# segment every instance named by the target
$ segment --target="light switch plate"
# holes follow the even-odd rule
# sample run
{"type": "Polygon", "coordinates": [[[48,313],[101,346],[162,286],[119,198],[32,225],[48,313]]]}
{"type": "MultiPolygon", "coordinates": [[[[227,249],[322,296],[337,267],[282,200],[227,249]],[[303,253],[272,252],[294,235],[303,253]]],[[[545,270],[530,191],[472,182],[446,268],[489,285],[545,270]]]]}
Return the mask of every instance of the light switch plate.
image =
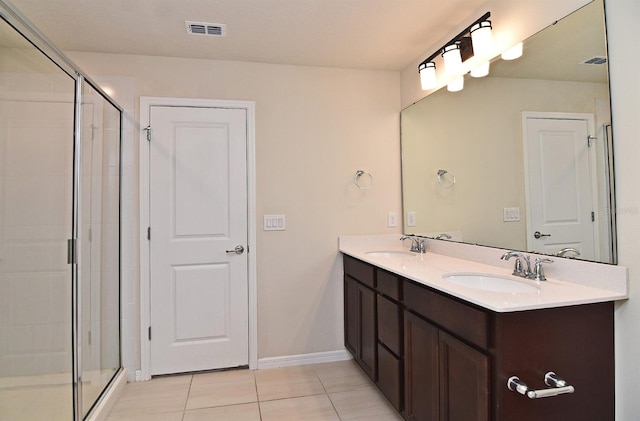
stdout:
{"type": "Polygon", "coordinates": [[[397,227],[398,225],[398,217],[397,212],[388,212],[388,227],[397,227]]]}
{"type": "Polygon", "coordinates": [[[407,213],[407,226],[411,226],[412,227],[417,225],[416,214],[416,212],[414,211],[410,211],[408,212],[407,213]]]}
{"type": "Polygon", "coordinates": [[[285,215],[264,215],[264,224],[263,231],[284,231],[286,228],[286,222],[285,215]]]}
{"type": "Polygon", "coordinates": [[[520,211],[519,207],[511,207],[509,208],[504,208],[503,211],[503,221],[506,222],[513,222],[520,221],[520,211]]]}

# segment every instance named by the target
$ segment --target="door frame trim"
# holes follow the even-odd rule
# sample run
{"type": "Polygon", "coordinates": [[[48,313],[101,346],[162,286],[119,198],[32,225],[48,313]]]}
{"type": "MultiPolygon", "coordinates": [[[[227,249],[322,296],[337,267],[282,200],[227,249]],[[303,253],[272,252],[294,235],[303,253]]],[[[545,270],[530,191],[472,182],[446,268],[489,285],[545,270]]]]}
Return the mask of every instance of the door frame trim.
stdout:
{"type": "Polygon", "coordinates": [[[147,240],[147,228],[150,222],[149,215],[150,176],[149,171],[149,145],[145,128],[150,125],[150,106],[200,107],[239,109],[245,109],[247,118],[247,155],[246,159],[247,167],[248,246],[250,251],[247,256],[248,262],[248,349],[249,369],[254,370],[258,368],[257,296],[256,213],[255,135],[255,101],[247,101],[162,97],[140,97],[139,157],[140,175],[140,224],[139,228],[140,290],[140,377],[136,376],[136,380],[147,380],[151,379],[150,370],[150,342],[148,338],[148,328],[151,322],[150,289],[150,244],[147,240]]]}
{"type": "MultiPolygon", "coordinates": [[[[522,111],[522,118],[523,153],[524,165],[525,197],[526,215],[526,233],[527,249],[531,251],[534,247],[531,243],[531,234],[533,230],[531,223],[530,212],[531,200],[529,170],[528,157],[528,150],[527,119],[534,119],[565,120],[574,120],[585,121],[587,125],[588,136],[595,136],[595,115],[590,113],[550,112],[522,111]]],[[[596,163],[595,148],[589,148],[590,175],[591,191],[592,195],[591,199],[593,211],[598,209],[597,186],[597,179],[593,167],[596,163]]],[[[600,258],[601,253],[599,229],[599,221],[597,217],[592,226],[594,237],[594,251],[596,259],[600,258]]]]}

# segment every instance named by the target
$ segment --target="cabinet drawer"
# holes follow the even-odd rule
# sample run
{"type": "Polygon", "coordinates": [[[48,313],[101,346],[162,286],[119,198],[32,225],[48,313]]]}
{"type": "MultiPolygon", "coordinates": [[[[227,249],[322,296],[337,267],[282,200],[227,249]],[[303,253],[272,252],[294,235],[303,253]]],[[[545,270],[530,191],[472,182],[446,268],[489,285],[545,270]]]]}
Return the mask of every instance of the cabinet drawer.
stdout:
{"type": "Polygon", "coordinates": [[[372,288],[375,288],[374,277],[374,267],[368,264],[356,259],[346,255],[343,255],[344,272],[348,275],[362,283],[372,288]]]}
{"type": "Polygon", "coordinates": [[[377,284],[377,288],[378,292],[398,301],[400,300],[400,286],[401,284],[397,276],[380,269],[377,269],[376,272],[377,284]]]}
{"type": "Polygon", "coordinates": [[[487,313],[447,297],[423,286],[417,285],[406,280],[403,285],[404,291],[404,298],[403,302],[407,308],[442,327],[460,338],[486,349],[488,345],[488,337],[487,330],[488,318],[487,313]]]}
{"type": "Polygon", "coordinates": [[[378,344],[378,380],[376,384],[378,387],[396,409],[396,410],[401,411],[402,399],[401,386],[402,388],[401,376],[402,368],[400,360],[386,349],[382,345],[378,344]]]}
{"type": "Polygon", "coordinates": [[[378,340],[391,350],[396,355],[401,356],[401,309],[399,305],[378,294],[377,302],[378,340]]]}

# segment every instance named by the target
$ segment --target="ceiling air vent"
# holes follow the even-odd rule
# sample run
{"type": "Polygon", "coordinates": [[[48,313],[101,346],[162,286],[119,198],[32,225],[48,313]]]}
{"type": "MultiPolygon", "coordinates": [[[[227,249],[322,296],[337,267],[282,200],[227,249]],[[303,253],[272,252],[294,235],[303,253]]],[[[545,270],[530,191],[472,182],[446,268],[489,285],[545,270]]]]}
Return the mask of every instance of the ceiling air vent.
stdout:
{"type": "Polygon", "coordinates": [[[201,35],[219,37],[226,37],[226,24],[209,23],[188,21],[185,21],[188,34],[195,35],[201,35]]]}
{"type": "Polygon", "coordinates": [[[606,64],[607,60],[607,58],[602,56],[597,56],[588,59],[582,62],[581,64],[590,65],[601,65],[606,64]]]}

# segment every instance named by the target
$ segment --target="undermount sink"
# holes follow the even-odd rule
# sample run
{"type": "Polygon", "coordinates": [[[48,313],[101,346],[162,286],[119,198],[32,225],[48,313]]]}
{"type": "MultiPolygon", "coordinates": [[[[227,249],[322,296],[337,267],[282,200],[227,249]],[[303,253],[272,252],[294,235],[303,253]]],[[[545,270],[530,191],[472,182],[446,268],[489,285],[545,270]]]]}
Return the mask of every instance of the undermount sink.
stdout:
{"type": "Polygon", "coordinates": [[[451,273],[443,275],[443,279],[454,284],[478,290],[495,292],[510,293],[536,293],[540,291],[538,286],[524,280],[519,280],[512,277],[480,273],[468,273],[451,273]]]}
{"type": "Polygon", "coordinates": [[[392,258],[402,258],[413,257],[417,254],[411,252],[405,251],[400,251],[397,250],[393,251],[372,251],[364,253],[373,257],[392,258]]]}

